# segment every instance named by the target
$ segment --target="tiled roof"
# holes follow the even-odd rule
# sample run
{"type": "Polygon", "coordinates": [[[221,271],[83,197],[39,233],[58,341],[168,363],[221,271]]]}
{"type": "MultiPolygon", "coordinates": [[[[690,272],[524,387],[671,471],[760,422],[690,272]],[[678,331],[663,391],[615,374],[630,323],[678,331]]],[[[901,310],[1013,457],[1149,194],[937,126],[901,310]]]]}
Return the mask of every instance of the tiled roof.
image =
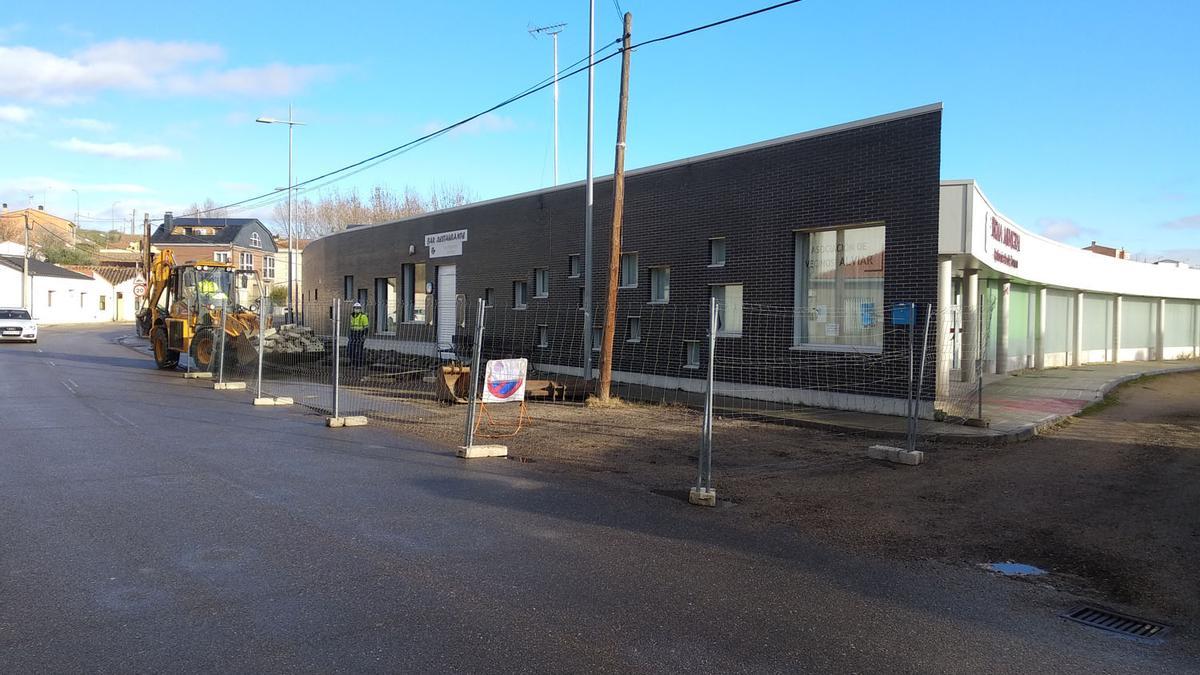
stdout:
{"type": "MultiPolygon", "coordinates": [[[[50,263],[31,258],[29,258],[29,271],[31,276],[54,277],[72,279],[88,279],[92,278],[50,263]]],[[[17,256],[1,255],[0,264],[22,272],[23,266],[23,256],[17,256]]]]}
{"type": "Polygon", "coordinates": [[[131,267],[107,266],[67,265],[66,267],[72,270],[89,276],[98,275],[111,284],[115,286],[135,278],[139,277],[139,269],[131,267]]]}

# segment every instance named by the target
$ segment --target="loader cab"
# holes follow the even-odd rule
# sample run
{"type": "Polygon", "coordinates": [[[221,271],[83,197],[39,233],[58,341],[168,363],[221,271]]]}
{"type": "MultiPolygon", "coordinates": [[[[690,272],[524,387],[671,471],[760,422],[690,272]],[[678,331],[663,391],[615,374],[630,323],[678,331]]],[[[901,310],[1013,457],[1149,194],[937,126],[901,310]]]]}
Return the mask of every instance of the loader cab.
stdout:
{"type": "Polygon", "coordinates": [[[165,304],[165,319],[168,347],[173,350],[185,351],[196,327],[218,323],[222,307],[226,306],[229,311],[233,310],[234,271],[225,265],[196,264],[179,266],[173,269],[167,288],[165,304]]]}

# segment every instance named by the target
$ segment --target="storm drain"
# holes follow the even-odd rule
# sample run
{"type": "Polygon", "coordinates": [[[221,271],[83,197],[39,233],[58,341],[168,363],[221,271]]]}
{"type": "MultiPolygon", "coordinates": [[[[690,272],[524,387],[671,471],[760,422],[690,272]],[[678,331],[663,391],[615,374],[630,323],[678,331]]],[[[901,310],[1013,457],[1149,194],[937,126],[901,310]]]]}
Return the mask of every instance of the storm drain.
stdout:
{"type": "Polygon", "coordinates": [[[1146,640],[1159,639],[1167,629],[1165,625],[1091,606],[1082,606],[1062,616],[1067,619],[1096,628],[1130,637],[1146,640]]]}

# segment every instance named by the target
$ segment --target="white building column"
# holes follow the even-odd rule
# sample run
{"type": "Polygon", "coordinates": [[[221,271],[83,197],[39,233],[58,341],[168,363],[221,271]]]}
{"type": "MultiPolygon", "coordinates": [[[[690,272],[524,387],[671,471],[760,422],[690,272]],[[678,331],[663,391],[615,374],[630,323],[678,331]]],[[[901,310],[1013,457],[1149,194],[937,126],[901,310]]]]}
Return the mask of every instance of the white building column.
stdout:
{"type": "Polygon", "coordinates": [[[951,349],[951,331],[953,327],[953,317],[951,313],[951,307],[953,303],[953,262],[949,257],[939,260],[938,267],[937,310],[937,334],[936,347],[938,356],[936,362],[936,395],[939,399],[948,396],[953,356],[951,349]]]}
{"type": "Polygon", "coordinates": [[[1036,302],[1034,329],[1034,367],[1039,370],[1045,368],[1045,346],[1044,342],[1046,333],[1046,311],[1047,289],[1043,287],[1037,287],[1033,298],[1036,302]]]}
{"type": "Polygon", "coordinates": [[[1121,337],[1122,327],[1122,312],[1123,296],[1117,294],[1114,298],[1113,324],[1112,329],[1111,344],[1112,356],[1111,360],[1114,364],[1120,362],[1121,337]]]}
{"type": "Polygon", "coordinates": [[[996,361],[995,374],[1005,374],[1008,370],[1010,297],[1011,287],[1010,280],[1004,279],[1000,281],[999,290],[997,322],[997,331],[995,357],[996,361]]]}
{"type": "Polygon", "coordinates": [[[1193,304],[1193,357],[1200,357],[1200,302],[1198,302],[1193,304]]]}
{"type": "Polygon", "coordinates": [[[976,361],[979,357],[979,330],[980,312],[978,276],[979,271],[975,269],[966,269],[964,273],[963,296],[962,342],[960,370],[962,382],[974,382],[976,377],[976,361]]]}
{"type": "Polygon", "coordinates": [[[1082,350],[1084,326],[1084,292],[1076,292],[1075,299],[1074,326],[1072,348],[1072,365],[1079,366],[1082,362],[1082,350]]]}
{"type": "Polygon", "coordinates": [[[1165,327],[1166,299],[1159,298],[1156,307],[1155,355],[1155,360],[1164,360],[1165,354],[1165,327]]]}

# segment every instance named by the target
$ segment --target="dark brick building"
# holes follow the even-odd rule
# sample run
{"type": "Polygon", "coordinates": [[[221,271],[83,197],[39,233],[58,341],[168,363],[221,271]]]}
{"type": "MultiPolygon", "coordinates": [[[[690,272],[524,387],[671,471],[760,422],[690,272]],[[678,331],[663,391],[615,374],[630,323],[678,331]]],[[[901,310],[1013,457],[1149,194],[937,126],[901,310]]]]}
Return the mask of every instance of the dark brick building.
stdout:
{"type": "MultiPolygon", "coordinates": [[[[681,388],[693,388],[701,375],[695,361],[706,351],[704,309],[714,295],[728,308],[717,336],[718,379],[728,395],[897,413],[908,384],[907,335],[892,325],[889,307],[900,302],[936,304],[941,105],[933,105],[627,172],[622,277],[618,300],[616,371],[629,382],[646,372],[681,388]],[[631,316],[640,324],[633,341],[631,316]],[[653,360],[637,351],[655,349],[653,360]]],[[[372,314],[372,330],[383,335],[411,322],[427,340],[446,340],[455,320],[448,294],[470,307],[486,295],[497,313],[525,312],[522,333],[509,333],[505,351],[545,365],[581,372],[583,317],[579,311],[584,245],[584,185],[574,183],[380,225],[356,227],[313,241],[304,252],[305,302],[322,304],[334,298],[360,299],[372,314]],[[572,348],[538,355],[548,338],[572,348]],[[446,233],[445,241],[427,241],[426,236],[446,233]]],[[[602,319],[608,269],[613,181],[609,176],[595,181],[593,294],[597,327],[602,319]]],[[[931,374],[921,397],[929,402],[935,393],[931,374]]],[[[926,365],[932,375],[935,360],[931,349],[926,365]]]]}

